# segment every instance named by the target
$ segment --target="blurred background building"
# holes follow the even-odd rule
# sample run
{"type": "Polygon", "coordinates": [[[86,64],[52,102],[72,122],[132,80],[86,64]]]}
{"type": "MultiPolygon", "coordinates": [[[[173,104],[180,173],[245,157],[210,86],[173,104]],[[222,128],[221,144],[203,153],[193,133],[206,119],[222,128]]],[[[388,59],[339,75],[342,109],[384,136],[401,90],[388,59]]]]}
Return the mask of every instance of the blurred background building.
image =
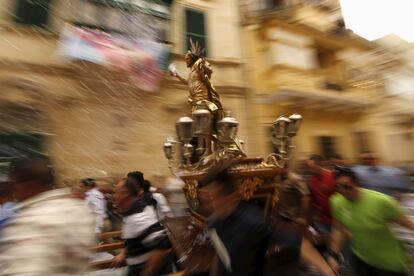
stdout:
{"type": "Polygon", "coordinates": [[[81,60],[67,61],[60,53],[63,41],[60,35],[73,26],[106,32],[113,35],[150,40],[161,43],[168,49],[170,62],[175,62],[180,72],[187,74],[184,62],[184,55],[189,37],[198,40],[206,48],[207,56],[214,68],[213,78],[227,108],[232,110],[242,122],[245,108],[245,86],[239,39],[238,8],[236,0],[221,1],[142,1],[88,0],[5,0],[0,3],[0,25],[1,29],[0,54],[1,119],[0,156],[4,167],[13,156],[41,153],[51,157],[62,180],[73,179],[89,176],[96,177],[107,177],[138,169],[153,177],[170,174],[161,149],[165,137],[174,132],[174,123],[179,116],[188,113],[187,88],[164,72],[156,91],[146,92],[115,68],[81,60]]]}
{"type": "MultiPolygon", "coordinates": [[[[267,139],[271,123],[277,115],[299,112],[305,119],[297,143],[296,155],[318,153],[328,157],[336,153],[342,155],[351,162],[357,162],[359,153],[367,150],[378,151],[384,163],[412,161],[414,147],[412,138],[413,130],[409,126],[412,119],[412,104],[396,98],[412,94],[412,87],[407,83],[409,76],[399,80],[389,75],[401,71],[401,79],[409,72],[408,60],[404,61],[403,54],[394,47],[384,47],[378,42],[370,42],[346,30],[338,1],[252,0],[245,0],[241,6],[242,21],[249,62],[247,64],[251,82],[250,98],[254,108],[250,118],[255,129],[252,133],[258,147],[254,149],[256,153],[263,154],[271,150],[271,144],[267,139]],[[404,82],[406,91],[402,93],[396,91],[403,88],[400,82],[404,82]],[[391,97],[397,94],[401,96],[391,97]]],[[[405,54],[412,53],[406,49],[405,54]]]]}
{"type": "MultiPolygon", "coordinates": [[[[224,106],[240,121],[240,137],[245,140],[248,155],[265,155],[272,151],[270,140],[270,126],[277,116],[297,112],[305,117],[297,142],[296,155],[319,153],[326,156],[338,153],[355,163],[360,152],[367,150],[379,151],[384,163],[413,161],[414,136],[413,46],[395,37],[387,37],[378,41],[370,42],[346,30],[338,0],[176,0],[2,0],[0,4],[0,90],[0,162],[4,169],[10,159],[18,155],[41,154],[50,156],[62,181],[87,177],[108,177],[139,169],[151,178],[164,177],[170,174],[161,149],[164,138],[174,132],[173,125],[179,116],[188,113],[187,88],[169,75],[165,70],[168,63],[173,62],[184,76],[188,73],[183,60],[190,36],[201,43],[214,70],[212,81],[221,95],[224,106]],[[145,64],[139,60],[151,51],[144,47],[138,51],[141,56],[131,56],[136,62],[121,60],[130,70],[120,70],[121,65],[97,62],[98,57],[85,54],[85,48],[70,43],[80,38],[74,35],[79,30],[92,30],[93,34],[108,33],[112,37],[154,42],[166,49],[159,75],[151,89],[143,89],[145,64]],[[72,59],[66,58],[69,51],[72,59]]],[[[93,46],[111,48],[111,43],[104,41],[93,46]]]]}
{"type": "Polygon", "coordinates": [[[380,57],[379,64],[384,65],[379,68],[384,82],[386,94],[384,95],[383,104],[378,112],[380,115],[381,121],[386,122],[383,126],[379,128],[383,135],[383,141],[379,144],[379,148],[384,148],[383,154],[389,162],[400,164],[414,162],[414,64],[413,60],[414,56],[414,45],[405,41],[397,36],[393,35],[389,35],[375,41],[382,53],[386,53],[387,57],[380,57]]]}

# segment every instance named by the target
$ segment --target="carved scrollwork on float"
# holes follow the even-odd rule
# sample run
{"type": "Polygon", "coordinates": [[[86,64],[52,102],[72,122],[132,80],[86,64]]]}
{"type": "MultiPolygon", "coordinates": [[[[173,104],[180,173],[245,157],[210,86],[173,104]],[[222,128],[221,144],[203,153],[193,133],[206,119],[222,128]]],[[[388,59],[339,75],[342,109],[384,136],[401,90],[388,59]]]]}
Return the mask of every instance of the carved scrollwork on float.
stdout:
{"type": "Polygon", "coordinates": [[[198,191],[198,182],[195,180],[187,180],[186,182],[185,180],[185,184],[184,188],[185,194],[188,200],[192,206],[191,207],[196,209],[197,208],[199,204],[198,191]]]}
{"type": "Polygon", "coordinates": [[[250,178],[242,179],[239,187],[241,195],[244,200],[249,200],[254,194],[257,189],[263,184],[263,180],[261,178],[257,177],[254,177],[250,178]]]}
{"type": "Polygon", "coordinates": [[[271,206],[270,210],[271,209],[275,208],[277,204],[279,201],[279,190],[281,189],[277,188],[275,189],[274,190],[274,191],[271,196],[271,206]]]}

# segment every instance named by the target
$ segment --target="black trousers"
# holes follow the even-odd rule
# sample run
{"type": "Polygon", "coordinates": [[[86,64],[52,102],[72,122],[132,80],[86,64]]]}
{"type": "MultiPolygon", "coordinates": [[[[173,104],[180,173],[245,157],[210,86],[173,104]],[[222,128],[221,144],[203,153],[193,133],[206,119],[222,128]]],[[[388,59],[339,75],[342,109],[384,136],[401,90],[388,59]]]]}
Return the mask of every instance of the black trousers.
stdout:
{"type": "MultiPolygon", "coordinates": [[[[139,276],[144,269],[145,268],[145,264],[141,264],[139,265],[134,265],[128,266],[128,268],[126,276],[139,276]]],[[[159,275],[163,275],[172,273],[173,271],[172,263],[170,262],[163,266],[157,274],[157,276],[159,275]]]]}
{"type": "Polygon", "coordinates": [[[141,265],[132,265],[128,266],[128,268],[126,276],[139,276],[140,274],[144,269],[144,264],[139,264],[141,265]]]}
{"type": "Polygon", "coordinates": [[[352,269],[356,276],[409,276],[408,272],[399,272],[389,271],[374,267],[366,263],[360,259],[353,253],[351,253],[351,258],[350,258],[352,269]]]}

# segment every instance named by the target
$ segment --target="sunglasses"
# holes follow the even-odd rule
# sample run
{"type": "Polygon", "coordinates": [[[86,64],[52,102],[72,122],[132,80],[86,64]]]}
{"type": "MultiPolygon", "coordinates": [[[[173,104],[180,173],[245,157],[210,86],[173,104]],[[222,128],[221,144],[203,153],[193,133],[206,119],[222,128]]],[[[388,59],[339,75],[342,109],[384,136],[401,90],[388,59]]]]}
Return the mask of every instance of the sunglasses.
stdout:
{"type": "Polygon", "coordinates": [[[341,173],[348,174],[353,173],[352,169],[349,168],[344,166],[336,165],[334,167],[334,173],[337,174],[341,173]]]}
{"type": "Polygon", "coordinates": [[[348,190],[348,191],[353,189],[353,186],[348,184],[338,184],[335,186],[339,189],[348,190]]]}

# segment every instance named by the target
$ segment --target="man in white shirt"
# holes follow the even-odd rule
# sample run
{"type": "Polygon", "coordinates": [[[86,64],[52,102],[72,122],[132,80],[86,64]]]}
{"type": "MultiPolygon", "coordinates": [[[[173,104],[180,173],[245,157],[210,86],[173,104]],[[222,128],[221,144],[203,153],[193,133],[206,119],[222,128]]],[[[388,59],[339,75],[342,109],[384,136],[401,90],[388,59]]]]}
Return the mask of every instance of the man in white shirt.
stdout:
{"type": "Polygon", "coordinates": [[[95,233],[97,234],[101,233],[104,227],[104,221],[107,217],[106,208],[106,201],[104,196],[96,187],[95,179],[88,178],[81,181],[81,186],[85,193],[85,201],[86,205],[89,209],[95,218],[95,233]]]}
{"type": "Polygon", "coordinates": [[[158,216],[160,220],[162,220],[166,217],[172,217],[172,214],[170,206],[168,204],[166,197],[161,193],[160,193],[158,189],[152,186],[150,181],[148,180],[144,180],[144,191],[147,192],[151,193],[152,196],[156,202],[156,207],[158,216]]]}
{"type": "Polygon", "coordinates": [[[89,249],[94,243],[93,222],[92,218],[81,200],[73,198],[69,189],[54,189],[54,180],[52,168],[46,159],[33,159],[17,161],[10,166],[10,178],[15,196],[19,203],[16,210],[16,214],[8,221],[0,236],[0,275],[41,275],[45,276],[74,275],[84,275],[87,271],[90,254],[89,249]]]}

